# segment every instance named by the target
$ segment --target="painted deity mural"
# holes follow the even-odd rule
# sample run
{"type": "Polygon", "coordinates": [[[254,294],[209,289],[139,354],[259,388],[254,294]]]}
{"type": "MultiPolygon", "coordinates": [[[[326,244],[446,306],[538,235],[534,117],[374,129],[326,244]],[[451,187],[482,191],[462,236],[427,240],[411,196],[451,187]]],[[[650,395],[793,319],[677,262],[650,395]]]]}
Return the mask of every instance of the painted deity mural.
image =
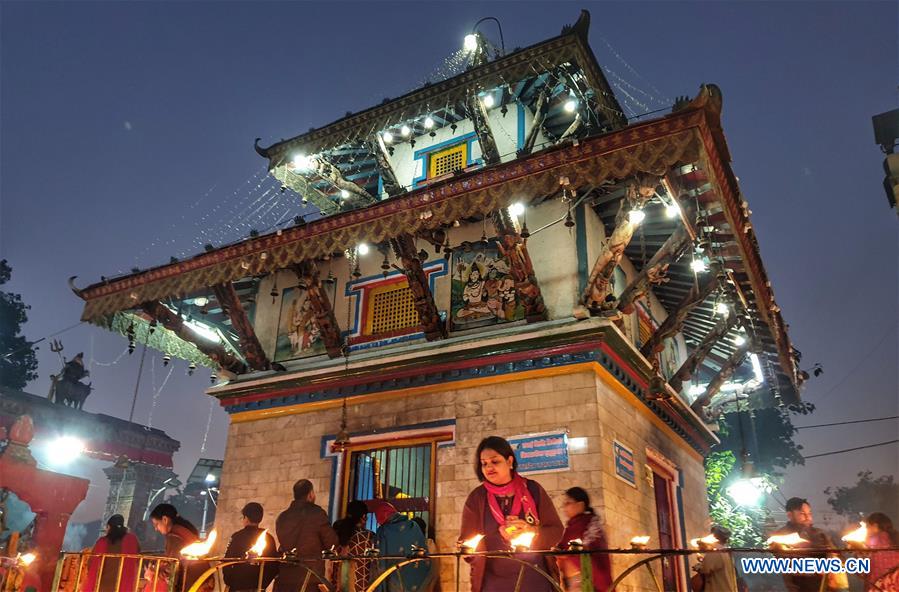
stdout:
{"type": "Polygon", "coordinates": [[[305,291],[297,288],[286,288],[283,293],[278,329],[275,357],[275,361],[281,361],[323,354],[325,350],[310,302],[306,296],[305,291]]]}
{"type": "Polygon", "coordinates": [[[499,254],[496,240],[492,239],[485,243],[467,243],[453,253],[451,308],[451,330],[456,331],[521,320],[524,318],[523,306],[519,303],[508,261],[499,254]]]}

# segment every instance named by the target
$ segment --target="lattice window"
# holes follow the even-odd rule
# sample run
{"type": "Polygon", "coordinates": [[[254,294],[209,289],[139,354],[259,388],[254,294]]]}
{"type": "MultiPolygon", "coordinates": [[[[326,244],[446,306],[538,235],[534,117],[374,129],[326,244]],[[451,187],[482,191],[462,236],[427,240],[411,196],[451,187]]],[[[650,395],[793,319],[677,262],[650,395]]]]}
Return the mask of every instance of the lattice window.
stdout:
{"type": "Polygon", "coordinates": [[[407,283],[403,282],[392,286],[384,290],[371,295],[371,334],[386,333],[417,326],[421,321],[414,305],[412,293],[407,283]]]}
{"type": "Polygon", "coordinates": [[[467,157],[467,146],[465,143],[437,152],[431,155],[429,159],[429,178],[437,177],[457,171],[465,168],[467,157]]]}

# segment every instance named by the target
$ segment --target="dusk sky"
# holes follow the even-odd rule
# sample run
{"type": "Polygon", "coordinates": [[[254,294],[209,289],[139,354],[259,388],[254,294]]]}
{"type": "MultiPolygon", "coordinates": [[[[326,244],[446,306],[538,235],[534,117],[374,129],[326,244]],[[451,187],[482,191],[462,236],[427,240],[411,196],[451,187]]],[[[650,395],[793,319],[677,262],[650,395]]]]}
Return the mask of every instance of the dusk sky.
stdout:
{"type": "MultiPolygon", "coordinates": [[[[80,287],[109,276],[195,254],[207,241],[220,246],[301,212],[297,195],[277,192],[252,144],[257,136],[265,146],[402,94],[435,77],[479,17],[494,16],[501,20],[507,51],[555,36],[586,7],[593,14],[589,40],[625,108],[633,115],[670,106],[677,95],[695,96],[701,83],[713,82],[723,90],[723,125],[774,290],[806,369],[820,361],[825,374],[808,382],[802,397],[818,407],[814,415],[793,420],[798,425],[899,415],[897,308],[897,215],[889,209],[883,188],[883,156],[873,139],[871,116],[896,107],[899,6],[896,2],[555,2],[540,3],[338,2],[1,2],[0,11],[0,256],[9,260],[14,276],[7,286],[32,306],[25,332],[32,341],[78,323],[83,303],[65,285],[72,274],[80,287]]],[[[152,424],[183,443],[175,467],[184,478],[199,457],[223,457],[228,416],[215,405],[205,448],[201,453],[210,407],[208,369],[187,377],[185,362],[177,361],[154,406],[152,424]]],[[[93,392],[84,409],[128,418],[140,354],[122,356],[126,339],[84,324],[59,336],[69,358],[81,350],[92,364],[93,392]]],[[[819,513],[825,509],[824,487],[854,483],[857,471],[899,475],[899,445],[815,459],[789,472],[781,494],[809,496],[819,513]]],[[[807,455],[896,439],[899,422],[881,422],[801,431],[799,439],[807,455]]],[[[161,354],[149,352],[145,366],[134,420],[146,424],[157,392],[171,367],[162,369],[161,354]]],[[[90,461],[73,468],[93,479],[89,496],[73,521],[99,519],[107,490],[100,463],[90,461]]],[[[39,350],[40,376],[27,390],[44,397],[60,362],[45,341],[39,350]]],[[[495,43],[499,38],[492,22],[480,28],[495,43]]]]}

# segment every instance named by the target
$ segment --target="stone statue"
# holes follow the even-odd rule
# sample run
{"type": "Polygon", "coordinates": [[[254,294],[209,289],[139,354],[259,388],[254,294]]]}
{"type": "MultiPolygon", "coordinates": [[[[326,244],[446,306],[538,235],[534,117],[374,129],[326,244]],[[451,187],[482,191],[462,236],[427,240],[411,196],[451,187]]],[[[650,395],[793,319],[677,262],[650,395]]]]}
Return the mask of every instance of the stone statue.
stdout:
{"type": "MultiPolygon", "coordinates": [[[[62,371],[56,375],[51,375],[51,388],[49,398],[57,403],[81,410],[85,400],[92,390],[91,383],[81,383],[81,379],[87,377],[90,373],[84,368],[83,353],[78,353],[72,360],[67,361],[63,358],[64,365],[62,371]]],[[[62,350],[61,344],[55,344],[50,348],[58,353],[62,350]]]]}

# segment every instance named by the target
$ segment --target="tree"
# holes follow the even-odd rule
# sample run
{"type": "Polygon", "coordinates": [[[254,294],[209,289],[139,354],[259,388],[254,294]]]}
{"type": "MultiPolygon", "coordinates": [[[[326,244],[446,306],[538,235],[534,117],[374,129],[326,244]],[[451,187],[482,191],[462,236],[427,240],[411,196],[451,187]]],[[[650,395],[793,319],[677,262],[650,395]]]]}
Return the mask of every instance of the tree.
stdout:
{"type": "Polygon", "coordinates": [[[856,484],[849,486],[829,487],[823,491],[828,497],[828,503],[838,515],[854,518],[877,511],[886,513],[895,519],[899,516],[899,483],[894,482],[894,477],[890,475],[885,475],[872,479],[872,472],[868,470],[857,473],[859,479],[856,484]]]}
{"type": "Polygon", "coordinates": [[[714,522],[728,528],[732,533],[731,544],[741,546],[761,546],[765,538],[765,525],[769,518],[769,511],[762,505],[757,508],[737,505],[726,490],[743,475],[742,456],[744,449],[753,463],[754,476],[759,478],[759,486],[764,490],[771,492],[781,480],[785,469],[792,464],[804,464],[801,448],[793,439],[796,432],[790,417],[791,412],[806,414],[811,413],[814,407],[808,403],[794,409],[772,408],[727,413],[719,421],[719,444],[715,446],[706,460],[706,476],[710,515],[714,522]]]}
{"type": "MultiPolygon", "coordinates": [[[[27,320],[27,311],[31,307],[23,303],[20,295],[0,290],[0,385],[11,389],[22,390],[28,382],[37,378],[37,360],[34,350],[24,336],[20,334],[21,327],[27,320]]],[[[6,260],[0,260],[0,286],[9,281],[12,271],[6,260]]]]}

